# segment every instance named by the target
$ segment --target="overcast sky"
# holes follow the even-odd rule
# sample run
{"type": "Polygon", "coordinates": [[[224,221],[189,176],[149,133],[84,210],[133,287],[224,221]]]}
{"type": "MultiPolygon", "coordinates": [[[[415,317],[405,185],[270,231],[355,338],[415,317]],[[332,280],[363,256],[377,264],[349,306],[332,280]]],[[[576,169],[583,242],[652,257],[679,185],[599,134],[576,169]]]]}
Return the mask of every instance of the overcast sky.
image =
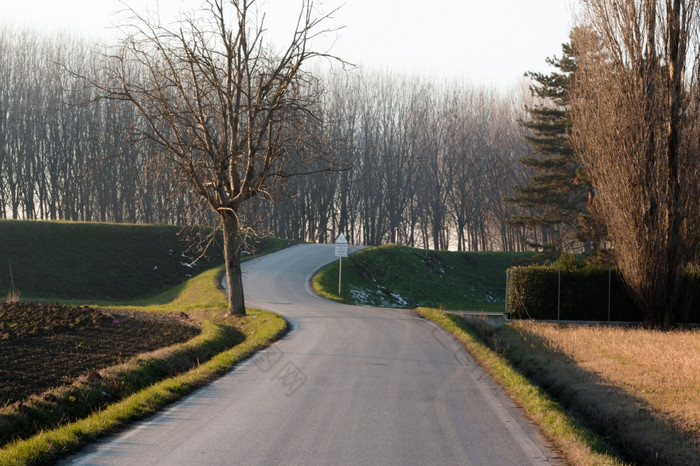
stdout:
{"type": "MultiPolygon", "coordinates": [[[[547,71],[545,57],[561,54],[561,44],[567,40],[572,21],[572,0],[317,0],[313,3],[321,15],[341,7],[325,25],[330,28],[344,28],[328,36],[327,43],[317,45],[324,48],[333,42],[332,52],[345,60],[369,69],[378,68],[389,71],[422,75],[428,77],[465,79],[476,83],[491,84],[502,88],[517,84],[525,71],[547,71]]],[[[0,12],[0,21],[12,24],[30,24],[48,32],[61,29],[104,38],[112,34],[109,28],[116,20],[115,12],[124,7],[120,0],[5,0],[0,12]]],[[[271,40],[281,40],[289,30],[299,11],[301,0],[259,0],[260,8],[267,12],[266,22],[271,40]]],[[[160,0],[160,8],[163,17],[169,17],[180,11],[192,10],[202,4],[204,0],[160,0]]],[[[156,0],[125,0],[128,5],[139,11],[159,5],[156,0]]]]}

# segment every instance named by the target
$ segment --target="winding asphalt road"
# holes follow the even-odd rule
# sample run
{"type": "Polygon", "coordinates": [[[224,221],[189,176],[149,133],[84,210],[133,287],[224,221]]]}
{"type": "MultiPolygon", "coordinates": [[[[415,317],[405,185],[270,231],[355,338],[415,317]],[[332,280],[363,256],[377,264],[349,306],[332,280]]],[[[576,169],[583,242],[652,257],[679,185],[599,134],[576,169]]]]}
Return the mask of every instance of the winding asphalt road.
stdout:
{"type": "Polygon", "coordinates": [[[285,464],[409,465],[414,464],[496,465],[559,464],[559,460],[501,389],[446,332],[408,311],[341,305],[311,294],[308,284],[312,272],[334,259],[334,246],[303,244],[244,264],[246,305],[279,312],[291,322],[293,329],[286,337],[221,378],[155,415],[67,460],[66,464],[162,465],[285,464]]]}

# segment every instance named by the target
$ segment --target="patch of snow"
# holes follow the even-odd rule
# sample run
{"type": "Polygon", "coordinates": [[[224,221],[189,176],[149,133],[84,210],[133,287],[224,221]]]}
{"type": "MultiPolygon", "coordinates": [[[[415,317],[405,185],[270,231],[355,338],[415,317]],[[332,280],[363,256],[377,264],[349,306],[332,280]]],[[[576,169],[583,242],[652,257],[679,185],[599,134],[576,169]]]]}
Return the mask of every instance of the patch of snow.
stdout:
{"type": "Polygon", "coordinates": [[[349,290],[349,294],[354,302],[360,304],[365,304],[369,301],[367,291],[363,289],[351,286],[349,290]]]}
{"type": "Polygon", "coordinates": [[[408,302],[400,295],[398,293],[392,292],[388,295],[379,290],[371,290],[350,286],[349,293],[352,301],[359,305],[383,307],[404,307],[408,306],[408,302]]]}
{"type": "Polygon", "coordinates": [[[396,301],[400,306],[407,306],[408,304],[408,302],[400,295],[398,293],[392,292],[391,295],[396,301]]]}
{"type": "Polygon", "coordinates": [[[182,262],[180,262],[180,265],[190,268],[194,268],[194,265],[190,263],[182,262]]]}

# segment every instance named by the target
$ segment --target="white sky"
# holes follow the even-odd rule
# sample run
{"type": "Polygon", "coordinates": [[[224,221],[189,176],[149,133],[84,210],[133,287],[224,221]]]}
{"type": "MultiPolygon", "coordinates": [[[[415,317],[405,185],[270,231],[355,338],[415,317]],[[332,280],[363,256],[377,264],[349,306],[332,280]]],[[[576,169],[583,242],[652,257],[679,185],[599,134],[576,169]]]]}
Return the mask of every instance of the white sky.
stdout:
{"type": "MultiPolygon", "coordinates": [[[[561,53],[561,44],[567,41],[572,21],[572,0],[315,0],[315,8],[325,15],[342,6],[325,25],[330,28],[345,27],[328,37],[328,44],[318,44],[322,48],[333,42],[332,53],[363,68],[422,75],[428,77],[465,79],[476,83],[493,85],[503,88],[517,84],[525,71],[548,71],[544,58],[561,53]]],[[[11,24],[33,25],[47,32],[60,29],[104,37],[114,34],[109,28],[118,18],[113,14],[124,7],[120,0],[1,0],[0,21],[11,24]]],[[[271,38],[285,36],[276,31],[288,31],[297,18],[302,0],[260,0],[260,8],[267,12],[266,24],[271,38]]],[[[183,10],[192,10],[202,4],[204,0],[160,0],[160,10],[164,18],[183,10]]],[[[159,5],[156,0],[125,0],[128,5],[139,11],[159,5]]]]}

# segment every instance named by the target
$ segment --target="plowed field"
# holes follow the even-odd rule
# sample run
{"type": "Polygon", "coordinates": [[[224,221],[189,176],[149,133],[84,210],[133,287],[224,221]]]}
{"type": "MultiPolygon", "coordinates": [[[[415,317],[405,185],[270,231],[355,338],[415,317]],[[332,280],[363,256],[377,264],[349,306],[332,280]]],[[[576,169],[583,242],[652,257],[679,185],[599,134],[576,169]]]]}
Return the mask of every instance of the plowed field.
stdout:
{"type": "Polygon", "coordinates": [[[85,307],[72,307],[55,304],[19,303],[0,303],[0,406],[24,399],[33,394],[40,393],[58,385],[67,384],[84,373],[120,363],[136,355],[188,340],[199,333],[199,328],[188,320],[184,313],[180,318],[85,307]]]}

